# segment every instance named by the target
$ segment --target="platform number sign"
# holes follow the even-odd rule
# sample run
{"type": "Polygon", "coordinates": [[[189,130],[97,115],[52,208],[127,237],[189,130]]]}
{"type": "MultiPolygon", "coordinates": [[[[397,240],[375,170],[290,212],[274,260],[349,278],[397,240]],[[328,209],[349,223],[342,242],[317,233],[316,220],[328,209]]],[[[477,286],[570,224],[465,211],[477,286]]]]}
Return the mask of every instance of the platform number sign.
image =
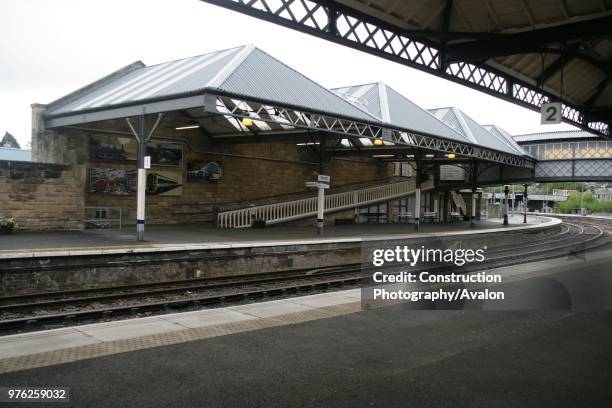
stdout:
{"type": "Polygon", "coordinates": [[[541,124],[557,124],[561,123],[562,117],[562,106],[560,102],[555,102],[553,103],[546,103],[541,106],[541,124]]]}

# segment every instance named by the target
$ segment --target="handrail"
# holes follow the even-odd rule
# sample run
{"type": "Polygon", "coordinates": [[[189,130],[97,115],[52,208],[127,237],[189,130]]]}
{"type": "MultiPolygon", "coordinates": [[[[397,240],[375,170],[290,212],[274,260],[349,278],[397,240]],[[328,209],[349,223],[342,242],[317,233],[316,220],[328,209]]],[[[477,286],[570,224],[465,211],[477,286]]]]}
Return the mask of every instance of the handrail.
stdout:
{"type": "MultiPolygon", "coordinates": [[[[317,196],[309,198],[265,205],[255,206],[218,213],[217,224],[219,228],[241,228],[250,227],[254,220],[264,220],[267,225],[290,221],[317,215],[317,196]]],[[[410,180],[357,190],[333,194],[325,196],[325,212],[332,212],[359,207],[404,196],[414,193],[415,187],[414,180],[410,180]]]]}

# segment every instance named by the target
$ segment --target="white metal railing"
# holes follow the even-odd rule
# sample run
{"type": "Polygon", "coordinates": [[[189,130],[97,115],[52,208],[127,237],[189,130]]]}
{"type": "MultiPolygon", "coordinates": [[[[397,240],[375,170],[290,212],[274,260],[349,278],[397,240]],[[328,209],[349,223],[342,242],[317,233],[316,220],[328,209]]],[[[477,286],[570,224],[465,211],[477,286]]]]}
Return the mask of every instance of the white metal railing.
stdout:
{"type": "MultiPolygon", "coordinates": [[[[304,199],[250,207],[218,213],[217,224],[218,228],[239,228],[250,227],[254,220],[262,220],[269,224],[280,223],[317,215],[317,196],[304,199]]],[[[357,190],[327,195],[325,197],[325,213],[329,212],[354,208],[400,197],[413,193],[415,189],[414,180],[410,180],[357,190]]]]}

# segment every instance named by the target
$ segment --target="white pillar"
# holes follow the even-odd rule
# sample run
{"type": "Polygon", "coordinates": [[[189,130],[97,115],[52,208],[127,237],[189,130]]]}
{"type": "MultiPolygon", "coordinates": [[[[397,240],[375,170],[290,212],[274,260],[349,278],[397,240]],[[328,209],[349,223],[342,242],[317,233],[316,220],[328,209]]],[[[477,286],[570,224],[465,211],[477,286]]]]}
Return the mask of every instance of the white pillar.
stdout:
{"type": "Polygon", "coordinates": [[[144,241],[145,212],[145,202],[146,180],[146,170],[143,168],[139,168],[137,176],[137,241],[144,241]]]}
{"type": "Polygon", "coordinates": [[[136,229],[137,237],[137,241],[144,241],[145,214],[145,203],[146,181],[146,170],[144,164],[144,159],[146,152],[146,146],[145,123],[146,116],[143,113],[140,117],[140,124],[138,151],[138,162],[137,185],[137,225],[136,229]]]}
{"type": "Polygon", "coordinates": [[[476,192],[472,192],[472,207],[471,216],[472,214],[471,221],[471,225],[472,227],[475,226],[476,212],[477,193],[476,192]]]}
{"type": "Polygon", "coordinates": [[[436,215],[436,218],[439,217],[438,205],[439,203],[438,195],[437,192],[434,198],[433,212],[434,211],[436,215]]]}
{"type": "Polygon", "coordinates": [[[317,214],[317,231],[318,235],[322,235],[323,233],[324,221],[324,188],[318,186],[317,214]]]}

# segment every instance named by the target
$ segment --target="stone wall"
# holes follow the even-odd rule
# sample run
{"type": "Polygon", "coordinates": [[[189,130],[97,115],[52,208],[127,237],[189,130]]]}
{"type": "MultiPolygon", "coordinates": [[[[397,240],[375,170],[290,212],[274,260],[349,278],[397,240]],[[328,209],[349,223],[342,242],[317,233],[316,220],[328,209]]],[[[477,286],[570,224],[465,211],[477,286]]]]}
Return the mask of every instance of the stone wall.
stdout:
{"type": "Polygon", "coordinates": [[[84,213],[84,167],[78,166],[25,162],[0,161],[0,216],[14,218],[18,229],[39,230],[70,229],[82,229],[84,213]]]}
{"type": "MultiPolygon", "coordinates": [[[[156,142],[177,142],[183,145],[183,159],[180,166],[153,166],[150,171],[167,171],[180,173],[182,177],[182,194],[178,196],[160,195],[146,195],[146,219],[148,224],[211,223],[213,206],[223,209],[242,207],[270,197],[277,197],[280,201],[290,196],[314,196],[314,191],[305,188],[305,182],[315,180],[319,164],[315,152],[308,146],[298,146],[294,143],[214,144],[197,129],[178,131],[173,127],[161,125],[151,139],[156,142]],[[221,183],[195,182],[187,181],[187,164],[193,160],[219,163],[224,171],[221,183]]],[[[136,163],[102,162],[92,160],[90,156],[90,144],[92,137],[108,140],[129,140],[133,139],[124,119],[99,123],[86,128],[66,128],[53,132],[39,132],[36,142],[35,157],[60,163],[69,163],[86,168],[84,188],[84,203],[86,207],[101,206],[122,207],[123,221],[128,224],[136,219],[136,198],[134,194],[116,195],[93,193],[89,191],[88,172],[91,167],[99,168],[136,169],[136,163]]],[[[362,184],[377,182],[392,176],[392,165],[365,158],[331,158],[325,162],[325,172],[331,176],[333,189],[353,184],[357,189],[362,184]]]]}

